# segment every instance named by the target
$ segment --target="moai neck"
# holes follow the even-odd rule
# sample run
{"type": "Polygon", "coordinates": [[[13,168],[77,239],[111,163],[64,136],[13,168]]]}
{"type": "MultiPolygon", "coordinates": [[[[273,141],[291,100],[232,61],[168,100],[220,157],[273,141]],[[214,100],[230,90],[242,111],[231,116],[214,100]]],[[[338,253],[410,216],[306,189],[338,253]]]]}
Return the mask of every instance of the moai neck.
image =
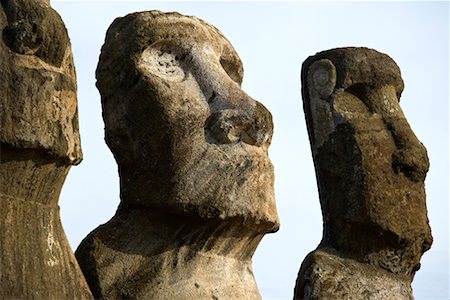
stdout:
{"type": "Polygon", "coordinates": [[[0,40],[0,68],[2,72],[0,79],[1,96],[0,166],[0,299],[18,298],[65,299],[69,298],[88,299],[92,297],[69,245],[60,222],[58,202],[59,195],[70,166],[79,162],[82,157],[78,129],[75,73],[67,33],[60,16],[43,1],[2,1],[0,13],[0,29],[3,34],[0,40]]]}
{"type": "Polygon", "coordinates": [[[243,226],[241,220],[203,220],[195,217],[170,213],[149,209],[132,209],[121,207],[113,218],[106,224],[98,228],[85,239],[77,250],[77,258],[95,297],[104,296],[111,298],[131,297],[158,299],[190,299],[194,297],[205,298],[217,297],[218,299],[229,298],[260,299],[259,292],[252,271],[251,257],[264,234],[243,226]]]}
{"type": "Polygon", "coordinates": [[[412,298],[411,283],[415,272],[419,269],[421,255],[430,248],[432,241],[426,210],[424,181],[429,165],[426,150],[412,131],[399,105],[399,101],[403,86],[399,68],[391,58],[386,55],[367,48],[341,48],[322,52],[307,59],[302,67],[302,95],[318,184],[324,224],[323,238],[317,250],[311,253],[304,261],[297,279],[296,298],[359,298],[374,297],[378,299],[412,298]]]}

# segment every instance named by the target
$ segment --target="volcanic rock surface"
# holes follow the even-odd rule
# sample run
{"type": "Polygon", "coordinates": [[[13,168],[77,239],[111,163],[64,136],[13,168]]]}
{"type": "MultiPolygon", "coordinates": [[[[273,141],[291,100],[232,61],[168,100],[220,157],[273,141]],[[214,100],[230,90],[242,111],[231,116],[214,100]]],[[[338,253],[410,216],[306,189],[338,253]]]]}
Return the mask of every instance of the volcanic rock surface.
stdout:
{"type": "Polygon", "coordinates": [[[92,297],[62,228],[59,216],[58,198],[70,166],[79,163],[82,158],[78,125],[75,70],[68,35],[60,16],[50,6],[48,1],[28,0],[1,0],[0,15],[0,92],[0,295],[0,299],[88,299],[92,297]]]}
{"type": "Polygon", "coordinates": [[[420,258],[431,246],[432,238],[427,216],[424,183],[429,164],[426,150],[412,131],[399,105],[403,84],[399,68],[389,56],[368,48],[342,48],[322,52],[307,59],[302,66],[302,92],[304,109],[315,167],[324,224],[322,241],[316,250],[309,254],[302,264],[297,280],[294,299],[412,299],[411,283],[415,273],[420,267],[420,258]]]}
{"type": "Polygon", "coordinates": [[[106,141],[118,164],[121,188],[121,203],[114,217],[88,235],[76,251],[77,258],[95,297],[107,299],[261,299],[252,272],[251,257],[264,234],[276,231],[279,225],[275,204],[273,185],[273,168],[267,153],[273,130],[272,117],[267,109],[242,91],[243,68],[240,59],[228,40],[215,28],[199,19],[178,14],[147,11],[128,15],[115,20],[108,30],[97,70],[97,85],[101,94],[106,141]]]}

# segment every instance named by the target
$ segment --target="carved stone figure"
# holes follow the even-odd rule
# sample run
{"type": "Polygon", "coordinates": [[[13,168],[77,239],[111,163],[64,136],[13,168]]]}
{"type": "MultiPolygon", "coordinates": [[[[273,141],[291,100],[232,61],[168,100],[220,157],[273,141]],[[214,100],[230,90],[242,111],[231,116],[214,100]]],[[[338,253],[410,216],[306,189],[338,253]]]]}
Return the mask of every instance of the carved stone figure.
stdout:
{"type": "Polygon", "coordinates": [[[318,248],[307,256],[300,269],[295,290],[295,299],[405,299],[412,298],[411,282],[415,273],[419,268],[421,255],[430,248],[432,241],[425,201],[424,181],[429,165],[426,149],[413,133],[399,105],[403,84],[399,68],[389,56],[368,48],[343,48],[322,52],[307,59],[302,66],[302,93],[305,113],[318,184],[324,224],[323,238],[318,248]]]}
{"type": "Polygon", "coordinates": [[[279,226],[273,191],[273,168],[267,153],[273,130],[271,114],[263,105],[251,98],[240,89],[244,71],[239,57],[227,39],[215,28],[199,19],[178,14],[149,11],[131,14],[115,20],[108,30],[97,70],[97,85],[101,94],[107,142],[118,164],[121,188],[121,203],[114,217],[88,235],[76,251],[77,258],[95,297],[108,299],[127,298],[155,299],[260,299],[252,271],[251,257],[264,234],[276,231],[279,226]]]}
{"type": "Polygon", "coordinates": [[[60,222],[58,202],[59,194],[70,166],[79,163],[82,158],[78,125],[75,70],[67,32],[60,17],[50,6],[48,1],[30,0],[1,0],[0,15],[0,158],[0,299],[84,299],[92,297],[67,240],[60,222]]]}

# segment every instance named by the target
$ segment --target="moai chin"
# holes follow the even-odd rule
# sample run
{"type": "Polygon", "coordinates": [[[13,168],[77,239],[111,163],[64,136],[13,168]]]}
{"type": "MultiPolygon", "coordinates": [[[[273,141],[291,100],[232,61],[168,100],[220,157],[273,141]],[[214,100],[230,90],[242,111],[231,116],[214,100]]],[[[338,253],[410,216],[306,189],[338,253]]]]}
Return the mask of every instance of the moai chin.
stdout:
{"type": "Polygon", "coordinates": [[[318,184],[324,224],[323,238],[318,248],[307,256],[302,265],[297,280],[294,299],[412,299],[411,283],[415,272],[419,269],[421,256],[433,244],[428,220],[425,200],[424,181],[429,165],[426,149],[413,133],[399,105],[403,84],[399,68],[389,56],[368,48],[342,48],[322,52],[307,59],[302,66],[302,93],[305,113],[318,184]]]}
{"type": "Polygon", "coordinates": [[[97,85],[101,94],[107,142],[118,164],[121,188],[121,203],[114,217],[88,235],[76,251],[77,258],[95,297],[113,299],[124,297],[146,299],[261,299],[252,272],[251,257],[264,234],[276,231],[279,226],[273,191],[273,168],[267,153],[273,130],[271,114],[263,105],[251,98],[241,90],[243,70],[239,57],[227,39],[215,28],[199,19],[178,14],[149,11],[131,14],[115,20],[108,30],[97,70],[97,85]]]}
{"type": "Polygon", "coordinates": [[[0,13],[0,92],[0,242],[0,299],[88,299],[92,297],[62,228],[59,216],[58,198],[70,166],[79,163],[82,158],[78,125],[75,70],[68,35],[60,16],[50,6],[48,1],[28,0],[1,0],[0,13]]]}

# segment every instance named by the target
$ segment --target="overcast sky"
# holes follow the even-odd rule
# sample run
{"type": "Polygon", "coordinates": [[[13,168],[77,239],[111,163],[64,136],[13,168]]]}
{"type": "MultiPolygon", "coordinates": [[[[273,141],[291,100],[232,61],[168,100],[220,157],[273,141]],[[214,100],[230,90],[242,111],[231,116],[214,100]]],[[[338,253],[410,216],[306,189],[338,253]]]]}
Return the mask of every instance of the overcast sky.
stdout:
{"type": "Polygon", "coordinates": [[[252,97],[263,103],[273,114],[275,131],[270,154],[276,173],[275,185],[278,210],[281,222],[281,231],[265,236],[253,258],[254,273],[263,299],[292,299],[296,276],[304,257],[318,246],[322,233],[322,220],[313,165],[300,94],[300,67],[305,58],[320,51],[342,46],[366,46],[390,55],[400,67],[405,85],[401,105],[415,133],[428,149],[431,165],[426,181],[427,201],[434,242],[432,248],[422,257],[422,268],[417,274],[413,284],[416,299],[449,299],[449,239],[448,206],[449,129],[448,125],[449,101],[449,2],[213,2],[93,1],[52,1],[52,5],[63,17],[71,39],[78,79],[79,118],[84,159],[80,165],[72,168],[64,186],[60,201],[62,221],[73,250],[89,232],[112,217],[119,202],[119,183],[116,163],[105,144],[99,94],[95,86],[94,73],[107,28],[115,18],[132,12],[147,10],[177,11],[183,14],[194,15],[216,26],[230,41],[242,59],[245,71],[243,89],[252,97]]]}

